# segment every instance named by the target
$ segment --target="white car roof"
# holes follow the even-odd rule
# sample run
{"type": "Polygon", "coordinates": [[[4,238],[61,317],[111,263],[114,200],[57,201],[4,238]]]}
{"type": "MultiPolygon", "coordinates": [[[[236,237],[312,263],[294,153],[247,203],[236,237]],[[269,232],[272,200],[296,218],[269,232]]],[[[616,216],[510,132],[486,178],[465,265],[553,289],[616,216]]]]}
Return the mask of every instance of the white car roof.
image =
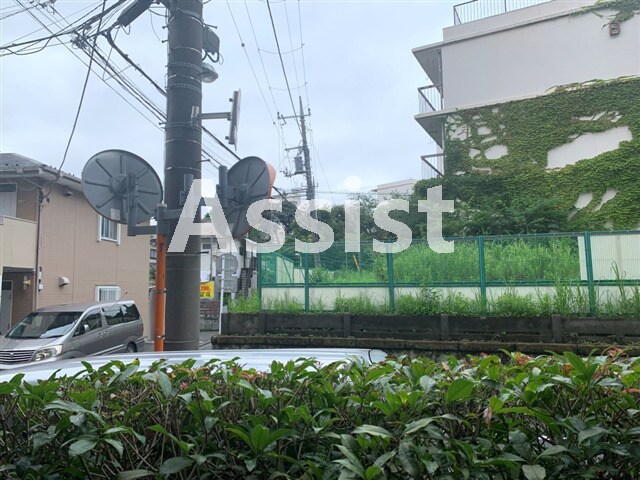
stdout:
{"type": "Polygon", "coordinates": [[[44,363],[40,364],[36,363],[26,365],[22,368],[6,371],[0,371],[0,381],[8,381],[16,375],[21,373],[25,374],[23,381],[31,383],[50,378],[55,372],[57,376],[72,376],[83,371],[85,367],[82,362],[89,362],[95,370],[114,360],[118,360],[126,364],[138,359],[140,363],[140,370],[148,369],[153,363],[163,359],[169,365],[178,364],[190,359],[194,359],[196,368],[214,359],[226,361],[238,358],[237,363],[247,369],[253,368],[259,371],[268,371],[272,362],[277,361],[283,363],[301,358],[312,358],[322,365],[340,361],[360,360],[370,364],[386,359],[386,355],[382,350],[329,348],[325,349],[297,349],[252,349],[230,350],[202,350],[171,352],[151,352],[98,356],[90,356],[44,363]]]}

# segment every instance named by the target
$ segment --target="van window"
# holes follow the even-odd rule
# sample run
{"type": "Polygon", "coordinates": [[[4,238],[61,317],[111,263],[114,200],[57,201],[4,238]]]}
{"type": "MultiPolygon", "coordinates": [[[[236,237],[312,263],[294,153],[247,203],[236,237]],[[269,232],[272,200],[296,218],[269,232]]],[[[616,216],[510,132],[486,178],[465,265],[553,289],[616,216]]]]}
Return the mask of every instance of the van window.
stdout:
{"type": "Polygon", "coordinates": [[[28,338],[32,339],[41,338],[53,338],[60,337],[70,332],[74,324],[81,314],[81,312],[34,312],[21,321],[6,334],[6,338],[20,338],[24,339],[28,338]]]}
{"type": "Polygon", "coordinates": [[[89,326],[89,331],[97,330],[102,327],[101,317],[101,313],[98,311],[89,313],[81,322],[81,326],[85,324],[89,326]]]}
{"type": "Polygon", "coordinates": [[[121,307],[118,305],[105,311],[104,313],[106,321],[109,326],[112,326],[124,323],[124,316],[121,307]]]}
{"type": "Polygon", "coordinates": [[[140,316],[137,308],[135,304],[131,304],[129,305],[123,305],[124,315],[124,321],[126,322],[130,322],[135,321],[140,319],[140,316]]]}

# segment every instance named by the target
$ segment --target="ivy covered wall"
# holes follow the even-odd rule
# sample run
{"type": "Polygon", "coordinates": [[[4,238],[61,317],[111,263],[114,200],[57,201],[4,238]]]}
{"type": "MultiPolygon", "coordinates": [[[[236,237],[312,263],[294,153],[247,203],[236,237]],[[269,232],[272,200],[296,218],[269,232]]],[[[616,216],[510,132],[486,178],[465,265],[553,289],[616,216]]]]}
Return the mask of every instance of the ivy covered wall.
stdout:
{"type": "Polygon", "coordinates": [[[566,231],[640,228],[640,78],[635,77],[606,81],[596,81],[585,84],[563,86],[544,96],[458,112],[447,119],[445,146],[445,178],[420,182],[415,188],[416,196],[423,197],[428,187],[442,183],[444,198],[456,199],[456,213],[448,222],[448,234],[509,233],[516,231],[566,231]],[[591,133],[606,132],[626,126],[631,135],[620,143],[617,149],[559,168],[548,168],[549,152],[591,133]],[[520,225],[513,225],[509,222],[517,215],[522,216],[520,225]],[[586,204],[575,206],[579,198],[586,204]]]}

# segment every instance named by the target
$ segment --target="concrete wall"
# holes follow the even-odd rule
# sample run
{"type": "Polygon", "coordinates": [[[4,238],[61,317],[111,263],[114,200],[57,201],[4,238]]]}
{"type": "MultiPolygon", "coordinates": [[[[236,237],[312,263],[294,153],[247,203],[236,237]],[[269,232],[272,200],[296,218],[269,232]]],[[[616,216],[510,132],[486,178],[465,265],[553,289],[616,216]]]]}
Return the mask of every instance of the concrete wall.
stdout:
{"type": "Polygon", "coordinates": [[[74,302],[96,301],[96,286],[119,286],[121,290],[121,299],[135,300],[145,323],[145,336],[151,333],[148,315],[148,301],[149,237],[145,235],[127,238],[125,228],[121,228],[120,243],[99,240],[99,216],[88,204],[81,192],[74,191],[72,196],[64,196],[63,192],[68,189],[56,187],[50,195],[50,202],[43,206],[41,225],[41,240],[40,245],[43,287],[39,294],[38,306],[74,302]],[[61,276],[66,277],[71,281],[68,285],[60,287],[57,280],[61,276]]]}
{"type": "MultiPolygon", "coordinates": [[[[363,296],[367,297],[375,304],[385,307],[389,304],[389,288],[376,286],[368,287],[358,286],[344,287],[309,287],[309,294],[310,306],[323,304],[325,311],[332,311],[336,298],[357,298],[363,296]]],[[[487,291],[487,299],[489,304],[506,292],[513,292],[522,297],[530,295],[535,301],[546,294],[553,297],[556,292],[556,286],[488,286],[487,291]]],[[[286,299],[304,306],[304,287],[283,288],[275,287],[262,287],[262,302],[264,308],[269,308],[270,303],[277,299],[281,300],[286,299]]],[[[619,286],[612,285],[595,287],[595,294],[598,305],[604,305],[610,303],[617,306],[623,290],[619,286]]],[[[480,296],[480,287],[466,286],[454,286],[452,287],[437,287],[432,289],[444,297],[451,295],[461,295],[470,299],[474,299],[480,296]]],[[[396,298],[402,295],[419,295],[421,289],[417,287],[395,287],[396,298]]],[[[623,288],[628,298],[632,298],[637,287],[627,286],[623,288]]],[[[587,286],[581,287],[571,287],[574,292],[579,288],[582,296],[586,301],[588,295],[587,286]]]]}
{"type": "Polygon", "coordinates": [[[467,107],[543,94],[553,87],[596,79],[611,79],[627,76],[640,75],[640,14],[621,24],[621,35],[612,38],[604,27],[606,20],[591,13],[576,15],[559,14],[593,1],[556,1],[445,29],[444,33],[445,43],[442,49],[444,104],[446,109],[467,107]],[[541,20],[530,24],[533,18],[541,20]]]}

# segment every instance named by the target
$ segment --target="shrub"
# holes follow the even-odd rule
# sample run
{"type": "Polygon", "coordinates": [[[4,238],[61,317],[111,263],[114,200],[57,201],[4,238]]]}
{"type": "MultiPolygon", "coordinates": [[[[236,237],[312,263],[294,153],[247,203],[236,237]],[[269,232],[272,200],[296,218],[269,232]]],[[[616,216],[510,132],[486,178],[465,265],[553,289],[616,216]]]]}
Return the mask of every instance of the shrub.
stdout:
{"type": "Polygon", "coordinates": [[[416,479],[557,479],[580,478],[630,480],[640,478],[640,435],[638,403],[640,360],[623,358],[618,351],[584,360],[569,352],[562,356],[532,358],[511,353],[503,363],[498,356],[438,361],[402,357],[370,366],[358,363],[318,366],[312,359],[272,365],[268,374],[240,368],[236,363],[215,361],[193,370],[194,360],[172,368],[159,363],[146,371],[115,361],[81,378],[51,379],[35,385],[22,384],[19,375],[0,385],[0,475],[10,479],[163,478],[416,479]]]}

